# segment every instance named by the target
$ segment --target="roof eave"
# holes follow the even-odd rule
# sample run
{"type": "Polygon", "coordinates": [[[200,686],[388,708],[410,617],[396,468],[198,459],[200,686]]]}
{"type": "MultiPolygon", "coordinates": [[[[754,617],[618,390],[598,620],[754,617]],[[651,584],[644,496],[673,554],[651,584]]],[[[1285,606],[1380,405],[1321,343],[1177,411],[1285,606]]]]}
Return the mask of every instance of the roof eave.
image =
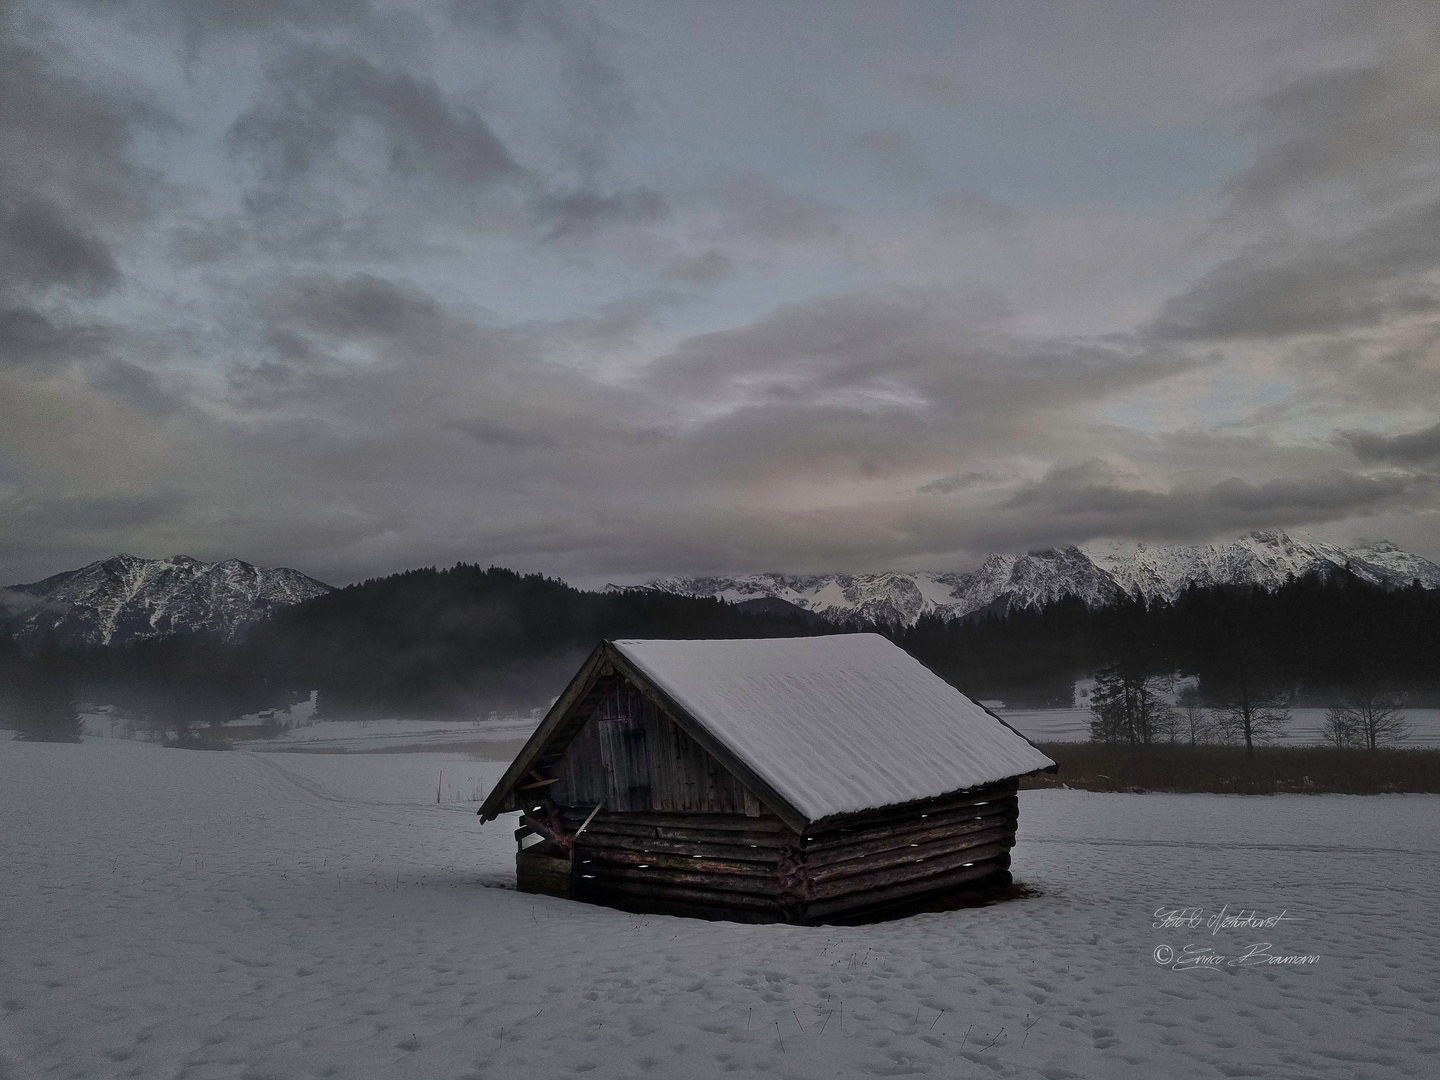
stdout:
{"type": "Polygon", "coordinates": [[[583,665],[551,707],[535,731],[486,798],[477,812],[484,822],[493,820],[503,811],[504,801],[514,787],[533,765],[573,708],[587,693],[606,654],[606,643],[602,641],[591,653],[583,665]]]}

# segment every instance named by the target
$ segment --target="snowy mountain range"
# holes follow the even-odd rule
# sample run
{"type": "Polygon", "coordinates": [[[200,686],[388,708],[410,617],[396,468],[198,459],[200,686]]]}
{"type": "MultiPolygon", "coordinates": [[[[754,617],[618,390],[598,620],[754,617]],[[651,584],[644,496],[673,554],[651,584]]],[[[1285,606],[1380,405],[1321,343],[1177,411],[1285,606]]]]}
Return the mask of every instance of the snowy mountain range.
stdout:
{"type": "Polygon", "coordinates": [[[1440,566],[1384,541],[1347,548],[1279,532],[1253,532],[1227,544],[1152,547],[1145,545],[1074,546],[1022,554],[990,554],[977,570],[965,573],[933,572],[803,575],[763,574],[732,577],[672,577],[650,581],[646,587],[685,595],[711,596],[738,603],[771,596],[830,618],[858,617],[872,621],[910,625],[924,614],[957,619],[977,612],[1039,607],[1070,594],[1093,606],[1111,602],[1117,591],[1139,592],[1148,599],[1173,599],[1190,585],[1245,584],[1276,588],[1289,577],[1332,573],[1346,567],[1364,581],[1388,587],[1403,587],[1418,579],[1425,588],[1440,588],[1440,566]]]}
{"type": "Polygon", "coordinates": [[[195,631],[219,634],[225,640],[235,640],[249,625],[279,609],[332,591],[332,587],[293,569],[260,567],[235,559],[210,564],[182,555],[164,559],[145,559],[123,554],[33,583],[14,585],[0,591],[0,617],[9,612],[8,625],[18,639],[32,639],[53,630],[62,643],[120,645],[143,638],[195,631]]]}

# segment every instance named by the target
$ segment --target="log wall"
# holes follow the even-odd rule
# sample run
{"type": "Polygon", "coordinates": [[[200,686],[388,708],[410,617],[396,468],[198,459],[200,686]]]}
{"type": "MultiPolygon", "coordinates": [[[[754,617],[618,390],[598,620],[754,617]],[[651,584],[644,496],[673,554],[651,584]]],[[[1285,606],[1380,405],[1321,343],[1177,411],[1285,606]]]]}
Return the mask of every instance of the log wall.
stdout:
{"type": "MultiPolygon", "coordinates": [[[[798,834],[771,814],[748,818],[742,813],[600,812],[573,842],[571,888],[574,898],[626,908],[747,921],[824,922],[858,920],[978,882],[1006,884],[1018,813],[1015,780],[945,797],[830,820],[798,834]]],[[[592,807],[555,807],[555,819],[561,832],[574,834],[592,807]]]]}
{"type": "Polygon", "coordinates": [[[857,813],[814,823],[801,834],[791,829],[661,709],[614,670],[603,671],[527,779],[513,790],[512,807],[524,811],[517,841],[533,836],[545,842],[517,854],[517,880],[523,890],[552,893],[629,909],[746,921],[826,922],[860,920],[977,882],[1006,884],[1018,813],[1016,779],[925,801],[857,813]],[[602,806],[582,833],[575,835],[597,806],[602,806]]]}

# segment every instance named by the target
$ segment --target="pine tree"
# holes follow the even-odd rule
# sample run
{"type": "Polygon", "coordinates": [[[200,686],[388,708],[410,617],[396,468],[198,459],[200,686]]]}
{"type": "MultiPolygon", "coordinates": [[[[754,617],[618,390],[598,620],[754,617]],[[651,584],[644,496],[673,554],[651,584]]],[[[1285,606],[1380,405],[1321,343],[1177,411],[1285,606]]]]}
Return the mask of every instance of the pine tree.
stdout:
{"type": "Polygon", "coordinates": [[[1138,669],[1112,665],[1096,673],[1096,685],[1091,698],[1091,740],[1112,744],[1127,743],[1132,746],[1148,746],[1173,736],[1173,711],[1160,695],[1161,680],[1138,669]]]}
{"type": "Polygon", "coordinates": [[[47,637],[35,659],[19,666],[13,695],[12,720],[20,739],[28,741],[65,742],[77,743],[82,741],[82,727],[73,689],[73,682],[62,654],[52,635],[47,637]]]}

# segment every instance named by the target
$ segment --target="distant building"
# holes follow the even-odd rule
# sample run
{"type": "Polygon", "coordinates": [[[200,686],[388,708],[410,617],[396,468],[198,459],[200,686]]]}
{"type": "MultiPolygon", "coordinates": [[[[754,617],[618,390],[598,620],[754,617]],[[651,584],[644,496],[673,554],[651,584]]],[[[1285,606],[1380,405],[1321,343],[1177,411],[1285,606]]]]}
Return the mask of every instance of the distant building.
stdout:
{"type": "Polygon", "coordinates": [[[595,649],[478,811],[486,821],[506,811],[522,810],[516,878],[521,889],[646,911],[751,921],[826,922],[861,918],[973,885],[1007,885],[1018,812],[1017,778],[1055,765],[1030,742],[882,636],[860,634],[781,639],[605,641],[595,649]]]}

